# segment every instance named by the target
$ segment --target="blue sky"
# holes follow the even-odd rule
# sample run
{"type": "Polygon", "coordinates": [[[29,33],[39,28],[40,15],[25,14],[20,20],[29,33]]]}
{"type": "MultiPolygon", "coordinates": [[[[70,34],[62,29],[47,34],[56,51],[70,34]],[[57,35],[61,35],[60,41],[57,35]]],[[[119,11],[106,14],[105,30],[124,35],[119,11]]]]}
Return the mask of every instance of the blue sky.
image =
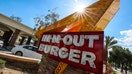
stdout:
{"type": "MultiPolygon", "coordinates": [[[[7,16],[12,16],[10,15],[18,16],[22,18],[22,23],[27,25],[28,26],[32,28],[34,27],[34,22],[33,18],[37,16],[44,15],[46,15],[48,10],[50,9],[57,8],[56,12],[60,15],[60,18],[58,19],[61,19],[74,12],[75,12],[75,8],[80,2],[85,4],[85,6],[87,6],[92,3],[98,0],[0,0],[0,13],[1,13],[7,16]]],[[[120,8],[118,12],[110,22],[107,27],[106,27],[104,31],[105,31],[105,36],[110,35],[108,36],[113,36],[120,42],[117,44],[124,46],[126,48],[130,48],[131,52],[132,50],[132,4],[132,0],[120,0],[120,8]]]]}

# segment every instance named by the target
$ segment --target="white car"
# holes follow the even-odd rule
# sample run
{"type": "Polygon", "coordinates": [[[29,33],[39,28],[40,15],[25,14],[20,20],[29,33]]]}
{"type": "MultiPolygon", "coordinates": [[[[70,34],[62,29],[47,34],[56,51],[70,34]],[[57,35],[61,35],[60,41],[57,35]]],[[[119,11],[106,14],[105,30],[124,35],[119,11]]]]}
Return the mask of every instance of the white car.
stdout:
{"type": "Polygon", "coordinates": [[[12,48],[11,52],[16,55],[21,56],[32,58],[38,59],[41,60],[42,56],[42,55],[36,52],[37,47],[36,46],[26,45],[19,45],[17,46],[13,48],[12,48]]]}
{"type": "Polygon", "coordinates": [[[3,47],[3,43],[4,43],[1,39],[0,41],[0,47],[3,47]]]}
{"type": "Polygon", "coordinates": [[[2,36],[0,36],[0,47],[2,47],[4,43],[4,41],[2,40],[4,40],[2,36]]]}

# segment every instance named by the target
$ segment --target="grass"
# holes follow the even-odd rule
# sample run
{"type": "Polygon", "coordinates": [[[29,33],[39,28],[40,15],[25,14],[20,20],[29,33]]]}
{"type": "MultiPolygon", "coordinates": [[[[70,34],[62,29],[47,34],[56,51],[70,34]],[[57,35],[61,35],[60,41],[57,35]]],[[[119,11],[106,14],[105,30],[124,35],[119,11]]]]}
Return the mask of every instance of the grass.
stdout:
{"type": "Polygon", "coordinates": [[[6,63],[6,61],[1,59],[0,60],[0,68],[4,68],[6,63]]]}

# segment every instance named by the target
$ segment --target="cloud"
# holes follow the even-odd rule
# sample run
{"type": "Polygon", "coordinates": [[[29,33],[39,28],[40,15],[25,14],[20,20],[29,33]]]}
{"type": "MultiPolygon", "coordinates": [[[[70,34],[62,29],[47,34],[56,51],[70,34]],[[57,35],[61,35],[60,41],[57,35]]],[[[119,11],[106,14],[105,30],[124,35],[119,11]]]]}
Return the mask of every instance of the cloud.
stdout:
{"type": "Polygon", "coordinates": [[[128,46],[132,46],[132,30],[130,29],[128,30],[120,31],[120,33],[123,37],[124,38],[120,38],[118,41],[123,43],[124,45],[128,46]]]}
{"type": "Polygon", "coordinates": [[[130,29],[128,30],[120,31],[120,34],[123,35],[128,36],[126,37],[131,37],[132,35],[132,30],[130,29]]]}
{"type": "Polygon", "coordinates": [[[76,2],[78,2],[78,0],[73,0],[76,2]]]}

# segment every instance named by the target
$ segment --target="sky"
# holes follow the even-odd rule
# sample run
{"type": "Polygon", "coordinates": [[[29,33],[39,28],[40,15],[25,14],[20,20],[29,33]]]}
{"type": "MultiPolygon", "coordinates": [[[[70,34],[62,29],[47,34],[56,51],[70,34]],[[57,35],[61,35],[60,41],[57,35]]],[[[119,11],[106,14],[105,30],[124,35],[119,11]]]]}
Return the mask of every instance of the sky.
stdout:
{"type": "MultiPolygon", "coordinates": [[[[38,16],[45,15],[47,14],[49,9],[51,10],[52,9],[57,8],[56,13],[58,13],[60,17],[58,18],[61,19],[75,12],[76,10],[77,5],[81,4],[80,3],[84,4],[84,6],[87,6],[99,0],[0,0],[0,13],[3,14],[7,16],[13,16],[11,15],[17,16],[22,18],[22,23],[32,28],[34,28],[35,23],[34,22],[33,18],[38,16]]],[[[132,52],[132,4],[132,0],[120,0],[120,8],[116,15],[114,17],[110,22],[107,27],[106,27],[104,31],[106,37],[107,36],[115,37],[116,40],[118,40],[118,45],[120,45],[126,48],[129,48],[132,52]]]]}

